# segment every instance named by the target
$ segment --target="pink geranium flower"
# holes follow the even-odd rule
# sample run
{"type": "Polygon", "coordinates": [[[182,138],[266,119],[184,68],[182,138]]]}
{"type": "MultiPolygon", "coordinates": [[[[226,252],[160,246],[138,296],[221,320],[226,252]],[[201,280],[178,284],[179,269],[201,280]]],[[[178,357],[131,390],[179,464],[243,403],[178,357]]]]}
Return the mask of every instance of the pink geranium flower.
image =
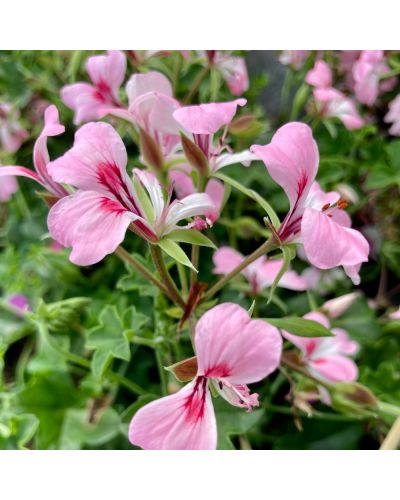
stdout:
{"type": "Polygon", "coordinates": [[[74,124],[79,124],[85,121],[96,119],[101,117],[101,112],[102,108],[112,106],[121,106],[118,95],[119,89],[125,77],[126,67],[126,58],[123,52],[114,50],[104,55],[92,56],[87,59],[86,68],[92,83],[91,84],[82,82],[66,85],[61,90],[61,98],[65,105],[74,110],[75,114],[74,119],[74,124]]]}
{"type": "Polygon", "coordinates": [[[102,116],[110,114],[129,122],[148,133],[155,141],[158,145],[163,156],[166,159],[174,153],[180,143],[179,128],[178,124],[173,117],[173,112],[181,107],[179,102],[173,98],[173,92],[172,87],[168,79],[161,73],[154,71],[143,74],[139,73],[132,75],[126,86],[126,93],[128,97],[128,108],[116,107],[104,107],[102,110],[102,116]]]}
{"type": "Polygon", "coordinates": [[[311,264],[321,269],[329,269],[342,265],[355,284],[360,282],[358,274],[361,263],[368,261],[369,245],[363,235],[352,228],[350,219],[343,209],[346,205],[335,192],[324,193],[315,181],[319,160],[319,152],[310,127],[301,123],[293,122],[283,126],[275,133],[270,144],[264,146],[254,145],[251,149],[265,164],[270,175],[286,192],[291,208],[277,232],[282,242],[299,242],[303,244],[306,255],[311,264]]]}
{"type": "Polygon", "coordinates": [[[321,60],[318,60],[313,67],[306,75],[306,82],[315,87],[313,92],[314,98],[318,105],[320,114],[327,117],[338,117],[349,130],[359,128],[364,125],[364,121],[360,116],[352,99],[346,96],[341,92],[332,87],[332,73],[328,64],[321,60]]]}
{"type": "Polygon", "coordinates": [[[291,66],[296,69],[300,69],[303,65],[305,61],[308,57],[311,51],[309,50],[284,50],[280,55],[279,59],[282,64],[291,66]]]}
{"type": "MultiPolygon", "coordinates": [[[[245,268],[242,272],[249,282],[252,288],[254,294],[257,294],[266,288],[272,285],[283,264],[283,259],[267,259],[264,255],[245,268]]],[[[243,261],[245,257],[239,252],[229,247],[220,247],[213,255],[214,268],[213,272],[216,274],[228,274],[243,261]]],[[[307,289],[307,282],[305,278],[301,276],[293,270],[287,270],[280,279],[278,286],[292,290],[303,291],[307,289]]]]}
{"type": "Polygon", "coordinates": [[[354,89],[358,101],[372,107],[380,93],[387,92],[393,89],[396,84],[397,78],[391,78],[381,81],[380,77],[391,70],[385,61],[384,51],[380,50],[374,51],[362,51],[359,59],[354,63],[353,70],[353,75],[355,83],[354,89]]]}
{"type": "Polygon", "coordinates": [[[207,50],[209,51],[199,51],[200,54],[206,62],[219,70],[227,85],[231,93],[236,96],[240,96],[249,89],[249,80],[246,63],[244,57],[235,56],[229,51],[207,50]]]}
{"type": "Polygon", "coordinates": [[[48,165],[52,178],[57,182],[70,184],[78,188],[76,192],[60,200],[51,208],[48,218],[48,227],[53,238],[65,247],[72,247],[71,261],[80,265],[87,265],[96,263],[115,250],[123,240],[128,227],[141,236],[154,243],[178,227],[178,222],[189,217],[203,215],[213,208],[213,204],[207,195],[203,193],[191,195],[171,203],[165,200],[162,189],[156,177],[151,173],[134,169],[133,183],[126,171],[127,153],[121,138],[111,125],[101,122],[85,124],[76,133],[73,147],[62,156],[48,165]]]}
{"type": "Polygon", "coordinates": [[[20,147],[23,141],[28,137],[28,132],[19,124],[19,112],[13,109],[11,105],[7,103],[2,103],[0,106],[0,143],[4,149],[4,150],[14,154],[20,147]]]}
{"type": "Polygon", "coordinates": [[[50,193],[59,198],[67,195],[68,193],[62,185],[54,181],[50,176],[47,169],[50,161],[47,146],[47,137],[56,136],[64,132],[65,129],[63,125],[59,123],[59,116],[57,108],[52,104],[45,110],[44,119],[45,123],[41,133],[35,143],[33,153],[33,160],[35,171],[29,169],[21,166],[6,166],[0,168],[0,177],[5,176],[20,176],[29,178],[34,180],[40,184],[50,193]]]}
{"type": "Polygon", "coordinates": [[[24,295],[20,294],[12,294],[8,299],[8,304],[12,307],[20,311],[24,312],[29,310],[29,302],[28,298],[24,295]]]}
{"type": "MultiPolygon", "coordinates": [[[[169,169],[169,176],[173,182],[174,189],[179,200],[189,195],[197,192],[191,176],[191,167],[185,163],[169,169]]],[[[206,219],[209,225],[213,225],[218,218],[219,218],[225,191],[223,183],[217,179],[213,178],[209,180],[205,189],[205,193],[209,196],[213,204],[213,209],[206,214],[206,219]]]]}
{"type": "Polygon", "coordinates": [[[228,102],[194,105],[183,107],[174,111],[173,116],[180,125],[184,132],[192,134],[194,142],[202,151],[209,162],[211,171],[215,172],[221,168],[231,164],[240,163],[247,165],[257,157],[247,150],[237,153],[232,153],[229,148],[225,143],[225,139],[227,128],[234,116],[238,106],[244,106],[247,101],[243,98],[228,102]],[[213,145],[213,136],[218,131],[225,126],[225,131],[222,138],[217,145],[213,145]],[[229,151],[223,154],[224,149],[229,151]]]}
{"type": "Polygon", "coordinates": [[[261,320],[252,320],[246,310],[236,304],[226,303],[217,306],[205,313],[196,325],[195,338],[195,350],[197,357],[198,370],[195,379],[176,393],[153,402],[141,408],[132,419],[129,430],[129,438],[132,443],[145,449],[215,449],[217,444],[217,426],[209,388],[211,384],[219,394],[231,404],[251,411],[252,407],[258,406],[258,394],[251,394],[246,384],[259,381],[274,371],[279,365],[282,348],[282,341],[276,328],[261,320]]]}
{"type": "Polygon", "coordinates": [[[389,112],[385,115],[384,120],[386,123],[390,123],[392,124],[389,130],[389,133],[394,136],[400,136],[400,94],[390,102],[389,107],[389,112]]]}
{"type": "MultiPolygon", "coordinates": [[[[358,351],[359,347],[358,343],[350,339],[346,331],[339,328],[332,328],[333,337],[325,337],[307,338],[294,335],[287,332],[283,332],[283,336],[299,348],[302,354],[302,359],[308,368],[311,374],[324,381],[333,382],[351,382],[356,380],[358,375],[357,365],[349,356],[354,354],[358,351]]],[[[310,312],[304,316],[305,319],[314,320],[329,329],[330,323],[327,317],[323,314],[319,312],[310,312]]]]}

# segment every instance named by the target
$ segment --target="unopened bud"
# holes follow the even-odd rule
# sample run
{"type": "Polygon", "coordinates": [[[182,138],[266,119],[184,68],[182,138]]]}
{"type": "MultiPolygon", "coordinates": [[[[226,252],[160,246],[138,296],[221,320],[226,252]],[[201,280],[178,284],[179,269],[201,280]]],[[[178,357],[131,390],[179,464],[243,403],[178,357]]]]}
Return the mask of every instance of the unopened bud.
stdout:
{"type": "Polygon", "coordinates": [[[358,383],[343,382],[335,384],[331,392],[332,406],[335,410],[348,414],[356,414],[360,415],[368,413],[377,408],[377,400],[373,393],[366,387],[358,383]]]}
{"type": "Polygon", "coordinates": [[[51,208],[58,200],[59,202],[59,197],[58,197],[53,194],[46,191],[36,191],[36,194],[45,202],[48,207],[49,208],[51,208]]]}
{"type": "Polygon", "coordinates": [[[182,133],[181,134],[181,141],[184,152],[187,159],[190,165],[198,171],[201,175],[208,176],[209,174],[209,167],[208,160],[204,153],[198,146],[182,133]]]}
{"type": "Polygon", "coordinates": [[[46,321],[50,330],[57,331],[61,331],[71,326],[79,317],[84,308],[90,303],[90,299],[85,297],[76,297],[48,304],[43,304],[39,307],[38,312],[46,321]]]}
{"type": "Polygon", "coordinates": [[[187,382],[193,380],[197,374],[198,365],[197,364],[197,357],[196,356],[186,359],[168,367],[164,368],[174,374],[177,380],[181,382],[187,382]]]}
{"type": "Polygon", "coordinates": [[[140,150],[143,157],[145,163],[150,167],[158,171],[162,171],[164,162],[162,153],[160,148],[158,144],[151,135],[144,130],[140,128],[140,150]]]}

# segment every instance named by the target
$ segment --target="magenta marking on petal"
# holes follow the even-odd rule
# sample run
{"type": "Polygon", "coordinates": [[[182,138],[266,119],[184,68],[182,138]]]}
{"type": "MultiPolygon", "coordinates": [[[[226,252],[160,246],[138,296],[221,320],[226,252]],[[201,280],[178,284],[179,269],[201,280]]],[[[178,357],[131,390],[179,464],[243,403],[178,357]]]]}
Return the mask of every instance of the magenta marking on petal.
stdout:
{"type": "Polygon", "coordinates": [[[208,383],[207,378],[203,376],[197,377],[192,393],[185,398],[185,402],[183,404],[183,408],[185,412],[185,418],[187,422],[195,424],[204,417],[205,413],[206,397],[208,389],[208,383]]]}
{"type": "Polygon", "coordinates": [[[231,374],[231,370],[226,364],[222,364],[207,369],[205,375],[206,377],[211,378],[222,378],[227,377],[231,374]]]}
{"type": "Polygon", "coordinates": [[[127,210],[117,201],[105,197],[101,199],[101,204],[102,208],[106,211],[115,213],[119,215],[126,212],[127,210]]]}

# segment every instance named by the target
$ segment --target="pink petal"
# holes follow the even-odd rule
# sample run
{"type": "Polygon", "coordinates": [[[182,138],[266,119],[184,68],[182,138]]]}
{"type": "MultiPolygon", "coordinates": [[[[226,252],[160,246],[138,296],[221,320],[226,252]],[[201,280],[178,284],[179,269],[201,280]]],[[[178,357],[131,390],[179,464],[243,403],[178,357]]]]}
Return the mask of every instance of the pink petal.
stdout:
{"type": "Polygon", "coordinates": [[[40,178],[37,173],[25,167],[19,166],[5,166],[0,168],[0,177],[17,176],[25,177],[33,180],[37,182],[47,189],[47,186],[40,178]]]}
{"type": "Polygon", "coordinates": [[[107,255],[113,253],[124,239],[126,231],[131,222],[139,217],[129,212],[118,202],[93,191],[78,191],[75,193],[61,199],[51,208],[48,217],[48,226],[50,235],[64,247],[72,247],[70,258],[71,262],[80,265],[89,265],[99,262],[107,255]]]}
{"type": "Polygon", "coordinates": [[[360,292],[352,292],[327,301],[322,306],[323,311],[327,313],[331,318],[336,318],[342,315],[352,304],[360,295],[360,292]]]}
{"type": "Polygon", "coordinates": [[[379,75],[374,71],[374,67],[372,63],[359,60],[353,65],[353,75],[355,82],[355,92],[357,100],[362,103],[370,106],[374,104],[378,96],[379,90],[379,75]]]}
{"type": "Polygon", "coordinates": [[[107,194],[117,195],[126,198],[130,198],[130,180],[126,172],[127,156],[126,150],[121,138],[111,125],[101,122],[85,124],[76,133],[73,147],[61,157],[49,163],[48,170],[51,176],[56,182],[70,184],[80,189],[89,190],[95,190],[107,194]]]}
{"type": "Polygon", "coordinates": [[[335,334],[334,340],[339,353],[350,355],[356,354],[359,350],[360,346],[356,341],[351,340],[347,331],[343,329],[339,328],[333,328],[331,332],[335,334]]]}
{"type": "Polygon", "coordinates": [[[187,165],[181,165],[183,166],[176,167],[169,170],[169,176],[173,183],[174,189],[178,199],[184,198],[184,197],[194,193],[196,190],[192,179],[190,175],[191,168],[187,165]]]}
{"type": "Polygon", "coordinates": [[[225,191],[224,184],[220,181],[216,179],[211,179],[208,183],[204,192],[208,195],[212,202],[214,207],[213,209],[204,215],[213,223],[219,218],[220,213],[225,191]]]}
{"type": "Polygon", "coordinates": [[[186,130],[195,134],[213,134],[225,125],[229,124],[232,120],[236,112],[238,106],[244,106],[247,101],[243,98],[228,102],[202,104],[183,107],[175,111],[173,115],[176,121],[186,130]]]}
{"type": "Polygon", "coordinates": [[[126,59],[125,55],[122,51],[114,50],[109,50],[106,55],[101,55],[89,57],[86,65],[87,71],[92,81],[97,87],[107,89],[115,100],[118,100],[118,91],[125,77],[126,67],[126,59]]]}
{"type": "Polygon", "coordinates": [[[151,71],[147,73],[137,73],[131,76],[126,86],[126,91],[130,105],[132,105],[136,98],[149,92],[156,92],[171,97],[173,96],[172,86],[168,79],[161,73],[156,71],[151,71]]]}
{"type": "Polygon", "coordinates": [[[244,257],[241,253],[229,247],[221,247],[215,251],[213,255],[213,260],[214,266],[213,273],[218,274],[227,274],[243,261],[244,257]]]}
{"type": "Polygon", "coordinates": [[[181,108],[178,101],[171,97],[157,92],[148,92],[137,97],[129,106],[129,111],[133,117],[133,119],[137,124],[148,132],[153,135],[160,132],[167,134],[179,135],[179,127],[173,116],[175,111],[181,108]]]}
{"type": "Polygon", "coordinates": [[[322,376],[323,379],[333,382],[351,382],[356,380],[358,376],[358,368],[354,361],[344,356],[338,355],[333,355],[309,361],[310,368],[315,372],[317,376],[322,376]]]}
{"type": "Polygon", "coordinates": [[[334,221],[327,215],[317,210],[310,208],[306,208],[302,220],[301,227],[301,231],[304,248],[308,259],[313,265],[321,269],[330,269],[341,265],[346,266],[350,266],[362,263],[368,261],[369,244],[361,233],[353,229],[342,226],[334,221]]]}
{"type": "MultiPolygon", "coordinates": [[[[321,337],[301,337],[282,330],[283,337],[292,342],[295,346],[299,348],[302,353],[307,357],[312,356],[315,351],[322,345],[320,344],[326,343],[327,338],[321,337]]],[[[323,314],[317,311],[313,311],[304,315],[304,319],[312,320],[317,322],[329,329],[330,325],[328,318],[323,314]]]]}
{"type": "Polygon", "coordinates": [[[317,144],[313,138],[311,128],[303,123],[293,122],[281,127],[274,135],[270,144],[264,146],[254,145],[250,148],[252,152],[258,156],[265,164],[270,175],[285,191],[289,199],[291,211],[301,206],[307,195],[315,178],[318,169],[319,155],[317,144]]]}
{"type": "Polygon", "coordinates": [[[47,189],[57,196],[61,197],[67,195],[67,191],[50,177],[47,167],[50,161],[47,145],[47,138],[50,137],[60,135],[65,131],[65,127],[59,122],[59,114],[55,105],[49,105],[44,112],[44,126],[40,135],[35,143],[33,153],[33,160],[35,168],[41,178],[47,186],[47,189]]]}
{"type": "Polygon", "coordinates": [[[179,227],[176,225],[181,221],[188,218],[207,214],[208,213],[213,210],[214,206],[212,201],[206,193],[194,193],[180,200],[174,200],[168,208],[164,226],[163,234],[166,234],[179,227]]]}
{"type": "Polygon", "coordinates": [[[176,393],[152,402],[139,409],[132,419],[129,429],[129,439],[131,443],[144,449],[153,450],[211,450],[216,449],[217,441],[217,430],[215,416],[210,394],[208,388],[203,386],[204,379],[199,377],[176,393]],[[198,384],[195,392],[196,383],[198,384]]]}
{"type": "Polygon", "coordinates": [[[62,88],[60,93],[61,99],[65,105],[75,111],[74,120],[74,124],[77,125],[84,122],[99,118],[100,114],[99,111],[105,104],[104,99],[100,98],[94,86],[86,83],[77,83],[66,85],[62,88]]]}
{"type": "Polygon", "coordinates": [[[226,82],[231,93],[236,96],[241,96],[244,92],[248,90],[249,86],[249,81],[245,59],[241,57],[236,57],[232,56],[234,57],[222,58],[216,62],[226,82]]]}
{"type": "Polygon", "coordinates": [[[237,304],[226,303],[215,306],[201,317],[196,326],[195,341],[195,349],[198,361],[198,374],[213,378],[227,379],[232,384],[246,384],[259,381],[275,370],[279,365],[282,349],[282,341],[277,329],[262,320],[252,320],[246,310],[237,304]]]}
{"type": "Polygon", "coordinates": [[[222,168],[226,166],[240,163],[247,167],[251,164],[251,162],[256,160],[259,158],[254,154],[247,150],[237,153],[224,153],[219,155],[216,159],[214,164],[212,168],[213,172],[215,172],[222,168]]]}
{"type": "Polygon", "coordinates": [[[2,177],[1,172],[4,167],[0,167],[0,202],[6,202],[10,200],[12,196],[18,189],[18,185],[17,181],[14,176],[6,176],[2,177]]]}
{"type": "Polygon", "coordinates": [[[325,61],[320,60],[315,63],[313,68],[307,74],[305,79],[308,84],[316,87],[323,88],[330,87],[332,83],[332,74],[331,70],[329,66],[325,61]]]}

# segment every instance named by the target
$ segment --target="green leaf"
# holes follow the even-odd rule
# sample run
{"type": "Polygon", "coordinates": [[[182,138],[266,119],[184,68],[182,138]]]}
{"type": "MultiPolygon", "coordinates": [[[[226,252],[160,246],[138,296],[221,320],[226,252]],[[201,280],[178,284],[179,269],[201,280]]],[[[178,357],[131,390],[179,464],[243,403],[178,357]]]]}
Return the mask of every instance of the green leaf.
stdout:
{"type": "Polygon", "coordinates": [[[257,193],[251,189],[245,187],[239,182],[219,172],[213,175],[214,176],[235,188],[244,194],[248,197],[252,199],[262,207],[266,212],[271,221],[272,224],[276,230],[279,228],[280,224],[279,218],[269,203],[265,200],[257,193]]]}
{"type": "Polygon", "coordinates": [[[210,247],[211,248],[216,249],[215,244],[208,238],[200,232],[192,229],[177,229],[166,235],[164,239],[169,239],[176,242],[187,243],[194,245],[210,247]]]}
{"type": "Polygon", "coordinates": [[[147,316],[137,312],[133,306],[126,310],[122,318],[119,314],[115,306],[107,305],[101,312],[99,316],[99,325],[93,328],[88,332],[87,343],[87,347],[95,350],[92,362],[92,371],[95,377],[101,378],[114,358],[120,359],[126,361],[130,361],[130,340],[134,334],[137,334],[141,328],[148,320],[147,316]]]}
{"type": "Polygon", "coordinates": [[[319,323],[313,320],[310,320],[298,317],[288,317],[284,318],[265,318],[265,321],[281,329],[300,337],[326,337],[333,336],[329,330],[319,323]]]}
{"type": "Polygon", "coordinates": [[[178,244],[170,239],[164,238],[157,243],[164,252],[166,253],[176,261],[192,269],[197,272],[197,271],[192,264],[190,260],[185,253],[178,244]]]}
{"type": "Polygon", "coordinates": [[[253,426],[257,424],[265,411],[258,409],[251,413],[247,413],[241,409],[235,408],[219,397],[213,400],[214,408],[215,407],[218,430],[218,441],[217,448],[220,450],[230,450],[235,449],[230,438],[235,435],[242,435],[249,431],[253,426]]]}
{"type": "Polygon", "coordinates": [[[117,412],[111,408],[106,408],[94,422],[89,422],[89,415],[87,410],[83,409],[68,409],[65,415],[61,433],[59,449],[64,450],[75,450],[82,449],[85,445],[93,447],[98,447],[112,439],[119,434],[119,430],[120,418],[117,412]]]}

